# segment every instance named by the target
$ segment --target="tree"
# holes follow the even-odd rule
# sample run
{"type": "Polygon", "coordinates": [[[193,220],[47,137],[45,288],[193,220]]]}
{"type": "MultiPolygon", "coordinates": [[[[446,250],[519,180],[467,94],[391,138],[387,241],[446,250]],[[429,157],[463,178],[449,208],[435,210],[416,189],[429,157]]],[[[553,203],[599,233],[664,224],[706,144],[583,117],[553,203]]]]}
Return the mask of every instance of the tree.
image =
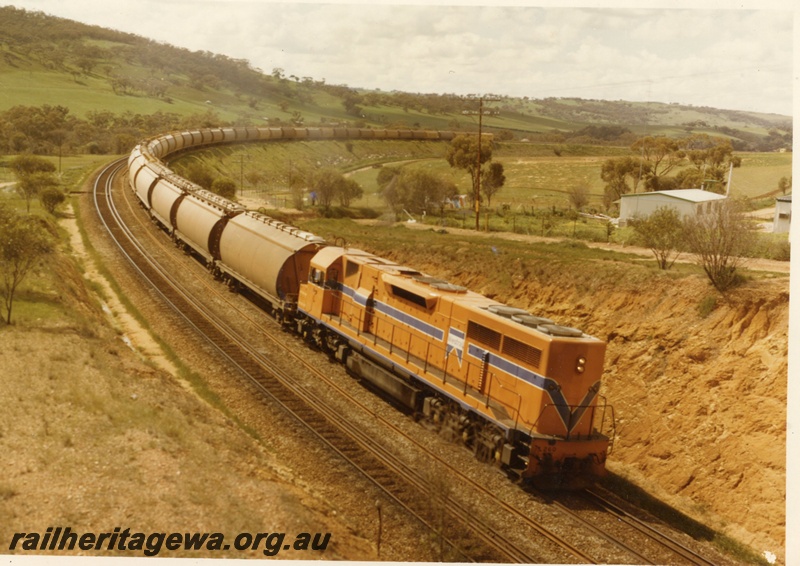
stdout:
{"type": "Polygon", "coordinates": [[[396,167],[386,166],[382,166],[379,171],[376,179],[379,186],[381,190],[390,182],[400,173],[400,168],[396,167]]]}
{"type": "Polygon", "coordinates": [[[479,230],[479,213],[481,173],[483,164],[492,160],[492,147],[490,139],[481,139],[480,144],[476,135],[460,135],[453,138],[447,152],[446,159],[451,167],[465,170],[471,175],[473,189],[472,194],[476,212],[476,230],[479,230]]]}
{"type": "Polygon", "coordinates": [[[424,212],[442,212],[446,199],[451,198],[457,194],[457,188],[455,184],[425,170],[408,168],[397,171],[391,179],[384,184],[381,193],[383,197],[396,214],[404,210],[420,214],[424,212]]]}
{"type": "Polygon", "coordinates": [[[779,180],[778,184],[778,188],[784,196],[786,194],[787,190],[791,189],[792,183],[792,176],[788,177],[788,178],[784,176],[779,180]]]}
{"type": "Polygon", "coordinates": [[[490,163],[488,169],[483,172],[481,186],[482,193],[487,196],[487,204],[491,207],[491,197],[495,194],[504,186],[506,179],[504,172],[504,166],[500,163],[490,163]]]}
{"type": "Polygon", "coordinates": [[[39,198],[42,205],[50,214],[55,215],[56,210],[66,199],[64,192],[54,187],[49,187],[42,190],[39,194],[39,198]]]}
{"type": "Polygon", "coordinates": [[[686,156],[693,166],[679,172],[676,177],[681,188],[693,188],[706,187],[715,192],[724,193],[725,181],[731,167],[739,167],[741,163],[741,157],[733,155],[733,148],[729,140],[710,136],[706,134],[697,134],[685,141],[686,156]]]}
{"type": "Polygon", "coordinates": [[[320,204],[325,210],[329,210],[334,200],[339,194],[341,184],[344,178],[340,172],[332,168],[325,168],[315,173],[311,182],[320,204]]]}
{"type": "Polygon", "coordinates": [[[667,206],[663,206],[658,208],[646,218],[633,220],[631,224],[640,243],[651,250],[654,254],[660,269],[665,270],[670,269],[679,256],[683,241],[683,232],[684,226],[677,209],[667,206]]]}
{"type": "Polygon", "coordinates": [[[0,206],[0,277],[2,277],[2,292],[4,301],[5,317],[6,324],[11,324],[12,309],[15,295],[21,283],[44,255],[51,253],[54,247],[52,237],[43,224],[43,219],[33,216],[22,216],[4,206],[0,206]]]}
{"type": "Polygon", "coordinates": [[[650,165],[645,182],[646,190],[651,191],[662,190],[660,181],[683,161],[686,154],[682,147],[682,142],[676,139],[662,136],[657,137],[647,136],[636,141],[630,148],[634,151],[641,152],[642,159],[650,165]]]}
{"type": "Polygon", "coordinates": [[[41,157],[25,154],[18,156],[12,160],[10,167],[18,179],[16,186],[16,191],[26,202],[26,208],[28,213],[30,213],[30,202],[34,196],[38,195],[41,190],[57,185],[57,181],[53,175],[56,169],[52,163],[41,157]]]}
{"type": "Polygon", "coordinates": [[[714,206],[704,214],[698,214],[685,220],[685,235],[689,250],[697,254],[700,263],[713,286],[722,293],[740,282],[737,272],[742,257],[752,244],[754,236],[749,227],[740,205],[731,199],[725,199],[714,206]]]}
{"type": "Polygon", "coordinates": [[[189,165],[185,167],[181,175],[191,182],[196,184],[207,190],[211,190],[215,179],[214,171],[210,167],[199,161],[192,161],[189,165]]]}
{"type": "Polygon", "coordinates": [[[357,182],[351,179],[343,177],[338,188],[337,195],[342,207],[349,207],[352,201],[359,198],[363,195],[363,189],[357,182]]]}
{"type": "Polygon", "coordinates": [[[624,194],[635,193],[640,181],[650,174],[651,165],[637,158],[629,157],[607,159],[601,167],[601,179],[606,182],[604,193],[604,204],[607,209],[624,194]]]}

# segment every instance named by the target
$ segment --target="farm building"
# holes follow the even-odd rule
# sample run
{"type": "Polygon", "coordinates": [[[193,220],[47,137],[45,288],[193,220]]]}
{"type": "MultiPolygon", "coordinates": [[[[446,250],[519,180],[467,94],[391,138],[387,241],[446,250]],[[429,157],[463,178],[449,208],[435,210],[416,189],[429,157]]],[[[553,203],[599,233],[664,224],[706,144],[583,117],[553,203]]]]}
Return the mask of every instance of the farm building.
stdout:
{"type": "Polygon", "coordinates": [[[691,216],[711,209],[712,203],[724,200],[726,196],[699,189],[678,189],[680,190],[657,191],[642,193],[621,195],[619,223],[622,227],[630,220],[635,217],[645,218],[661,207],[667,206],[677,209],[681,216],[691,216]]]}
{"type": "Polygon", "coordinates": [[[786,233],[790,231],[791,215],[791,195],[776,197],[775,217],[774,215],[773,232],[776,233],[786,233]]]}

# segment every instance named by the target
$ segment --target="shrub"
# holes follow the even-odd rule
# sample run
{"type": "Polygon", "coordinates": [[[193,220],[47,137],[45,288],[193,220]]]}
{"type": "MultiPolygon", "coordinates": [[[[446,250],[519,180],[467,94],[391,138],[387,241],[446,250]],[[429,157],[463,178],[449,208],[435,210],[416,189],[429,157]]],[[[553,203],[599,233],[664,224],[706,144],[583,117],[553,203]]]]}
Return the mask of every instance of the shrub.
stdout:
{"type": "Polygon", "coordinates": [[[64,192],[54,187],[49,187],[42,190],[39,194],[39,198],[42,205],[48,213],[55,215],[56,210],[66,199],[64,192]]]}

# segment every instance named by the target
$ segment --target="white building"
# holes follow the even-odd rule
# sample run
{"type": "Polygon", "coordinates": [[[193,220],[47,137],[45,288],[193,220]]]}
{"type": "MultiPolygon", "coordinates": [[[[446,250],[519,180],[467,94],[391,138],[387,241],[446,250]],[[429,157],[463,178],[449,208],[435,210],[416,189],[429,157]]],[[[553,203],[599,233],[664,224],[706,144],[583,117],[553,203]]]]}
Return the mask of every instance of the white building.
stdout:
{"type": "Polygon", "coordinates": [[[622,195],[620,202],[619,226],[623,226],[633,217],[645,218],[661,207],[671,207],[676,209],[682,217],[694,215],[710,211],[714,203],[726,199],[723,195],[699,189],[678,189],[680,190],[657,191],[622,195]]]}
{"type": "Polygon", "coordinates": [[[786,233],[790,231],[791,215],[791,194],[789,195],[781,196],[776,198],[775,217],[774,215],[773,230],[774,233],[786,233]]]}

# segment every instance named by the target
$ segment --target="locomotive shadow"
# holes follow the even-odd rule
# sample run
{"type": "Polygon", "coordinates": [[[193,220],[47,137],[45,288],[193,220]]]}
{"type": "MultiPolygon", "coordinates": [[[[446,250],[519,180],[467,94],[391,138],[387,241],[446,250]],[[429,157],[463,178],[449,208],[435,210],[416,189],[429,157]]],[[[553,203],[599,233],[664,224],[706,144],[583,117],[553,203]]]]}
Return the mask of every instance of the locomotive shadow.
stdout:
{"type": "Polygon", "coordinates": [[[721,537],[720,533],[690,517],[649,493],[643,489],[620,476],[607,470],[606,476],[597,483],[626,503],[628,508],[632,506],[642,510],[657,518],[669,526],[690,536],[695,540],[712,541],[721,537]]]}

